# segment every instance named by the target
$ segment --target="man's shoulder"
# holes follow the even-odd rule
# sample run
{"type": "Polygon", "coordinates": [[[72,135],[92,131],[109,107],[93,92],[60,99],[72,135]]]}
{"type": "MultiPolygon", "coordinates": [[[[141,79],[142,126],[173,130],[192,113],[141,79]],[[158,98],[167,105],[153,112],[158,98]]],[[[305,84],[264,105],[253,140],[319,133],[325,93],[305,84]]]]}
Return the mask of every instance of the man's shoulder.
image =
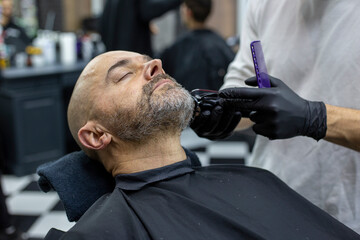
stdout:
{"type": "Polygon", "coordinates": [[[211,37],[217,39],[222,39],[220,40],[224,41],[224,38],[216,31],[212,29],[208,28],[204,29],[196,31],[193,32],[194,35],[206,38],[207,37],[211,37]]]}
{"type": "Polygon", "coordinates": [[[259,176],[270,178],[277,178],[274,174],[269,171],[265,169],[247,166],[246,166],[242,164],[215,164],[217,165],[212,165],[204,167],[196,167],[194,168],[196,173],[203,174],[213,175],[219,174],[224,175],[240,176],[238,177],[244,176],[261,177],[259,176]]]}
{"type": "Polygon", "coordinates": [[[130,219],[136,219],[133,212],[129,209],[125,200],[118,190],[114,190],[112,193],[106,194],[99,198],[81,217],[71,229],[66,232],[53,228],[47,233],[45,240],[66,239],[81,239],[92,240],[103,239],[104,232],[106,229],[110,229],[109,236],[105,239],[122,239],[127,236],[128,232],[126,228],[126,230],[115,228],[116,224],[124,224],[127,222],[134,224],[138,224],[130,219]],[[114,237],[119,235],[119,238],[114,237]]]}
{"type": "Polygon", "coordinates": [[[65,233],[66,232],[53,228],[51,228],[45,237],[44,240],[51,240],[60,239],[65,233]]]}
{"type": "Polygon", "coordinates": [[[197,36],[195,35],[193,31],[189,31],[189,32],[184,33],[180,35],[177,39],[172,45],[171,47],[174,49],[175,48],[181,48],[183,52],[183,50],[184,46],[193,45],[197,44],[198,43],[197,39],[198,40],[197,36]]]}
{"type": "Polygon", "coordinates": [[[209,29],[198,29],[200,30],[195,30],[189,31],[180,35],[176,41],[174,42],[172,46],[181,46],[185,44],[200,44],[202,43],[198,41],[200,40],[206,40],[207,42],[217,40],[222,40],[224,43],[225,41],[220,35],[213,31],[209,29]]]}
{"type": "Polygon", "coordinates": [[[174,61],[173,58],[175,57],[179,57],[179,53],[180,55],[188,52],[183,49],[188,50],[188,48],[196,43],[191,36],[190,32],[186,32],[178,37],[171,45],[167,47],[160,53],[158,57],[162,59],[164,61],[164,65],[168,64],[169,61],[174,61]]]}
{"type": "Polygon", "coordinates": [[[197,167],[192,174],[195,182],[206,183],[206,186],[214,191],[229,192],[236,190],[243,191],[247,193],[251,192],[265,196],[269,194],[274,197],[270,192],[281,192],[285,196],[298,199],[300,196],[278,177],[270,171],[260,168],[246,166],[238,164],[240,165],[216,165],[205,167],[197,167]]]}
{"type": "Polygon", "coordinates": [[[267,171],[267,170],[260,168],[249,166],[242,164],[210,164],[212,165],[204,166],[199,166],[198,165],[197,170],[203,170],[214,171],[218,170],[221,171],[225,169],[243,170],[250,171],[267,171]]]}
{"type": "Polygon", "coordinates": [[[215,31],[214,31],[211,29],[199,29],[201,30],[196,30],[191,32],[187,37],[189,39],[191,39],[200,43],[202,47],[203,46],[205,47],[212,46],[218,46],[216,45],[227,46],[230,50],[230,48],[227,44],[225,38],[223,37],[215,31]]]}
{"type": "Polygon", "coordinates": [[[195,168],[195,174],[202,178],[207,179],[211,182],[210,179],[214,180],[219,179],[227,179],[232,182],[235,183],[234,187],[237,186],[237,187],[246,186],[250,184],[257,187],[262,188],[282,189],[288,191],[292,192],[289,186],[273,173],[265,169],[255,167],[247,166],[240,164],[226,164],[222,165],[213,165],[206,167],[201,167],[195,168]]]}

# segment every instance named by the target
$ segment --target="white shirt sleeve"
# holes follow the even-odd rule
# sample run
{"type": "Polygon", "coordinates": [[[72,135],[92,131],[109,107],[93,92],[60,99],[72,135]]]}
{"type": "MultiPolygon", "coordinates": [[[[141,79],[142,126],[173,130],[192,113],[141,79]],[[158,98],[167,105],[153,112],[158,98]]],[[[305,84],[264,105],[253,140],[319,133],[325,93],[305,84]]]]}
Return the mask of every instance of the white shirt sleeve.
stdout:
{"type": "Polygon", "coordinates": [[[240,42],[240,47],[233,62],[229,65],[227,73],[224,79],[224,83],[221,89],[233,87],[242,87],[246,86],[244,82],[247,78],[255,75],[254,70],[251,54],[250,48],[250,44],[252,41],[259,40],[258,37],[256,23],[256,15],[258,12],[257,4],[258,0],[252,0],[248,2],[246,14],[242,27],[241,37],[240,42]]]}

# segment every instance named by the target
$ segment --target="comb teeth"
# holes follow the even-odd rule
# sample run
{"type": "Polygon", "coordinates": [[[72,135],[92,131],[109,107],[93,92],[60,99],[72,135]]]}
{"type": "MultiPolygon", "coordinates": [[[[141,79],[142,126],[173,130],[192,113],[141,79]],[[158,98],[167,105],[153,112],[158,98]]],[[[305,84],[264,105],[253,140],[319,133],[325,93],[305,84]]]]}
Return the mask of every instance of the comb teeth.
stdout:
{"type": "Polygon", "coordinates": [[[250,47],[252,58],[254,66],[254,70],[257,80],[257,84],[259,88],[266,88],[271,87],[270,80],[268,76],[264,56],[262,49],[261,42],[259,41],[255,41],[251,42],[250,47]]]}
{"type": "Polygon", "coordinates": [[[253,61],[254,65],[255,73],[257,77],[257,79],[260,85],[261,85],[261,80],[260,71],[258,67],[257,61],[255,53],[254,46],[251,46],[252,50],[251,52],[252,52],[253,61]]]}

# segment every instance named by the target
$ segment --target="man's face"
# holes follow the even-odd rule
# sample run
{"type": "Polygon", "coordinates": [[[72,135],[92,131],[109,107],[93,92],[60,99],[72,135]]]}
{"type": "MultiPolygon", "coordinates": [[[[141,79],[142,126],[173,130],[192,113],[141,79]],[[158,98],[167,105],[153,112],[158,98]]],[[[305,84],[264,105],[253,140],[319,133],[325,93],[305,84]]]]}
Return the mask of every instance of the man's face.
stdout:
{"type": "Polygon", "coordinates": [[[170,131],[179,132],[185,128],[190,120],[193,112],[194,104],[190,94],[184,89],[173,79],[169,76],[165,74],[160,60],[152,59],[147,56],[129,52],[119,52],[106,53],[104,58],[99,63],[102,70],[103,82],[96,91],[96,95],[98,100],[97,105],[101,122],[115,135],[121,139],[129,141],[139,141],[144,140],[148,137],[164,131],[170,131]]]}
{"type": "Polygon", "coordinates": [[[4,17],[8,17],[8,18],[12,16],[13,6],[13,1],[11,0],[3,0],[2,3],[2,13],[4,17]]]}

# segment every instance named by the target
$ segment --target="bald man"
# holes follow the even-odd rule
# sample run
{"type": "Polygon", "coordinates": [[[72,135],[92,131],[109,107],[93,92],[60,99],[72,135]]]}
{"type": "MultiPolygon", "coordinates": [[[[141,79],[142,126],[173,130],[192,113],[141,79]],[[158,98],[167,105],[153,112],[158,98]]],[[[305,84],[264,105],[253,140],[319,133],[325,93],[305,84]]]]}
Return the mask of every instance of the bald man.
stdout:
{"type": "Polygon", "coordinates": [[[132,173],[166,165],[185,159],[185,154],[180,144],[180,133],[188,124],[192,115],[194,104],[188,92],[179,85],[169,76],[165,75],[160,60],[152,60],[148,56],[127,52],[111,52],[96,58],[85,68],[76,85],[68,107],[68,119],[70,130],[75,139],[86,153],[94,158],[99,159],[113,176],[123,173],[132,173]]]}
{"type": "Polygon", "coordinates": [[[84,70],[76,83],[68,108],[68,121],[71,132],[78,143],[88,156],[102,163],[107,171],[115,178],[116,186],[112,193],[105,194],[96,201],[67,233],[53,229],[47,234],[46,239],[135,239],[274,239],[360,239],[357,234],[330,216],[301,197],[268,171],[237,165],[193,167],[180,144],[180,132],[188,125],[193,113],[194,103],[189,93],[164,72],[161,61],[133,52],[116,51],[103,54],[92,60],[84,70]]]}

